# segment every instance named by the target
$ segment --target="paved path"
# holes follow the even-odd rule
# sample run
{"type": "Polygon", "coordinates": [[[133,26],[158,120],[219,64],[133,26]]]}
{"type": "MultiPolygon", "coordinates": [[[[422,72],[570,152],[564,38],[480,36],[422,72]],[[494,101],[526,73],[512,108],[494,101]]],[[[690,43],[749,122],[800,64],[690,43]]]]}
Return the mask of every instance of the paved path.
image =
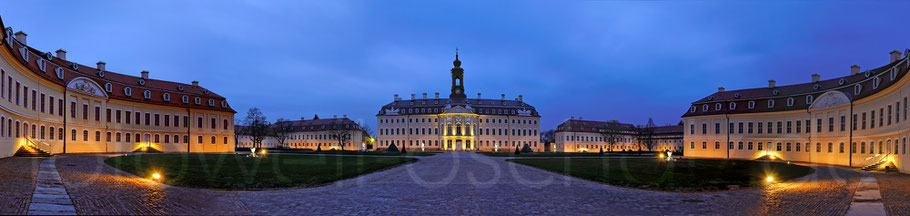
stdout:
{"type": "Polygon", "coordinates": [[[853,202],[847,214],[849,216],[875,216],[879,215],[884,216],[886,213],[882,202],[882,198],[876,178],[872,176],[863,176],[861,179],[858,187],[853,197],[853,202]]]}
{"type": "MultiPolygon", "coordinates": [[[[360,214],[505,215],[527,214],[544,215],[805,215],[846,215],[863,173],[837,167],[813,165],[816,172],[800,179],[762,187],[731,191],[700,193],[677,193],[649,191],[616,187],[565,176],[505,161],[505,158],[489,157],[472,153],[444,153],[422,158],[418,162],[320,187],[238,192],[172,187],[128,174],[105,165],[102,160],[112,155],[72,155],[55,159],[57,169],[78,214],[277,214],[321,214],[344,215],[360,214]]],[[[895,187],[910,190],[906,180],[910,178],[906,175],[883,181],[882,188],[895,187]]],[[[27,167],[19,160],[1,159],[0,170],[7,170],[7,163],[27,167]]],[[[27,203],[31,196],[24,199],[12,199],[11,203],[27,203]]],[[[7,213],[24,214],[23,208],[19,208],[7,213]]],[[[15,190],[0,185],[1,190],[15,190]]],[[[0,173],[0,178],[10,177],[0,173]]],[[[882,196],[891,196],[883,191],[882,196]]],[[[890,209],[886,198],[885,206],[890,209]]]]}
{"type": "Polygon", "coordinates": [[[57,170],[55,163],[57,157],[52,157],[41,161],[34,190],[28,210],[28,214],[33,215],[75,215],[76,211],[57,170]]]}
{"type": "Polygon", "coordinates": [[[766,187],[732,191],[705,193],[675,193],[648,191],[616,187],[565,176],[508,162],[503,158],[495,158],[469,153],[447,153],[429,157],[422,157],[418,162],[389,170],[335,183],[324,187],[267,191],[241,192],[237,196],[253,214],[297,214],[304,212],[311,214],[413,214],[448,215],[479,214],[502,215],[528,214],[591,215],[683,215],[687,214],[706,215],[844,215],[849,207],[858,179],[857,172],[833,167],[816,167],[816,172],[796,181],[780,183],[766,187]]]}
{"type": "Polygon", "coordinates": [[[32,195],[34,191],[38,169],[41,159],[34,158],[9,157],[0,159],[0,215],[9,215],[16,214],[21,215],[27,213],[32,195]]]}

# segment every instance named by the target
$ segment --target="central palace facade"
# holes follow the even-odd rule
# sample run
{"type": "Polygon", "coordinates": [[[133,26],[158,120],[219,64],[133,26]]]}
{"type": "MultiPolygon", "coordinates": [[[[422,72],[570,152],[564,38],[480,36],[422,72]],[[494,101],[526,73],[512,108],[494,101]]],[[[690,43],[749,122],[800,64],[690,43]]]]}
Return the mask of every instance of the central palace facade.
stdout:
{"type": "Polygon", "coordinates": [[[393,145],[400,149],[405,148],[410,151],[513,151],[526,146],[536,152],[543,151],[544,145],[539,142],[539,124],[540,116],[534,107],[524,102],[521,95],[513,100],[506,100],[504,93],[500,99],[483,99],[479,92],[476,99],[466,98],[463,80],[464,72],[457,54],[451,72],[451,92],[448,98],[440,98],[437,92],[433,98],[428,98],[426,92],[418,99],[413,93],[408,101],[395,95],[392,102],[381,107],[377,115],[378,124],[377,131],[378,136],[373,149],[384,150],[393,145]]]}

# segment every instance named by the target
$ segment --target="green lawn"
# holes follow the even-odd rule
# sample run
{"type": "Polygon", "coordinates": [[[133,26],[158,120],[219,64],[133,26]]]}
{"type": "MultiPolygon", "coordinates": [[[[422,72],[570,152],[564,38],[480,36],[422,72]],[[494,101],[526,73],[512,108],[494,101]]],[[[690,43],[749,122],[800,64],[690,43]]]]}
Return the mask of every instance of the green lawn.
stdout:
{"type": "Polygon", "coordinates": [[[776,182],[802,177],[814,171],[812,168],[796,165],[790,165],[785,163],[756,161],[700,159],[680,159],[673,161],[669,161],[652,158],[563,158],[559,159],[508,159],[510,161],[558,173],[619,186],[656,190],[683,191],[726,190],[728,185],[737,185],[741,187],[755,186],[765,184],[766,177],[772,176],[776,182]]]}
{"type": "Polygon", "coordinates": [[[154,173],[160,173],[162,182],[169,185],[203,188],[236,189],[252,189],[309,186],[316,186],[388,168],[405,163],[416,161],[418,159],[399,157],[364,157],[342,156],[294,155],[271,154],[262,158],[250,158],[243,154],[236,155],[230,154],[142,154],[109,158],[105,160],[106,164],[141,177],[150,177],[154,173]]]}
{"type": "MultiPolygon", "coordinates": [[[[276,153],[283,153],[306,154],[323,154],[346,155],[367,155],[390,156],[432,156],[438,153],[436,152],[429,152],[409,151],[403,154],[398,152],[376,151],[351,151],[329,150],[325,151],[317,152],[307,149],[268,149],[267,152],[276,153]]],[[[248,153],[250,149],[246,149],[246,152],[242,151],[237,151],[243,153],[248,153]]]]}
{"type": "MultiPolygon", "coordinates": [[[[494,157],[598,157],[621,156],[636,156],[640,155],[636,152],[606,152],[602,155],[596,152],[590,153],[578,153],[556,152],[543,152],[523,153],[516,155],[512,152],[483,152],[484,155],[494,157]]],[[[642,152],[641,155],[644,156],[652,157],[656,154],[653,152],[642,152]]]]}

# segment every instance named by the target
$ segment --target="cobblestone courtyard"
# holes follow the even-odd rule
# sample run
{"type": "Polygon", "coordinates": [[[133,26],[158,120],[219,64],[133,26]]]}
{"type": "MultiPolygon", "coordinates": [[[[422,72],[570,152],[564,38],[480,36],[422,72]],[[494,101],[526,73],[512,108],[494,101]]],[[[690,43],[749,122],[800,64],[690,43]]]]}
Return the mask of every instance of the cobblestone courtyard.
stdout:
{"type": "MultiPolygon", "coordinates": [[[[816,172],[800,179],[764,187],[719,192],[689,193],[658,192],[616,187],[582,180],[508,162],[503,158],[490,157],[471,153],[446,153],[422,158],[417,162],[320,187],[256,191],[226,191],[170,187],[125,173],[105,165],[102,161],[108,156],[90,155],[70,155],[57,158],[56,165],[78,214],[343,214],[436,214],[453,215],[502,214],[661,215],[844,215],[848,209],[860,177],[873,175],[842,168],[815,166],[816,172]]],[[[38,168],[38,159],[14,158],[0,159],[0,177],[3,181],[0,202],[4,214],[22,214],[27,207],[38,168]]],[[[897,194],[884,193],[886,209],[892,214],[906,212],[904,191],[910,188],[907,175],[899,174],[877,175],[884,191],[891,187],[901,191],[897,194]]]]}

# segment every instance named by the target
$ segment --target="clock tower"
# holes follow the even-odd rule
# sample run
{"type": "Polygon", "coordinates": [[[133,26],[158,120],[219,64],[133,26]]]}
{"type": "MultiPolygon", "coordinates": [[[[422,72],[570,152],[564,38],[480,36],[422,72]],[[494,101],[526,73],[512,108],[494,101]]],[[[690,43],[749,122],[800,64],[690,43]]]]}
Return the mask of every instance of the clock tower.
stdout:
{"type": "Polygon", "coordinates": [[[464,102],[466,96],[464,92],[463,79],[463,70],[460,66],[461,62],[458,58],[458,49],[456,49],[456,58],[453,62],[454,67],[451,69],[452,83],[451,93],[449,97],[453,102],[464,102]]]}

